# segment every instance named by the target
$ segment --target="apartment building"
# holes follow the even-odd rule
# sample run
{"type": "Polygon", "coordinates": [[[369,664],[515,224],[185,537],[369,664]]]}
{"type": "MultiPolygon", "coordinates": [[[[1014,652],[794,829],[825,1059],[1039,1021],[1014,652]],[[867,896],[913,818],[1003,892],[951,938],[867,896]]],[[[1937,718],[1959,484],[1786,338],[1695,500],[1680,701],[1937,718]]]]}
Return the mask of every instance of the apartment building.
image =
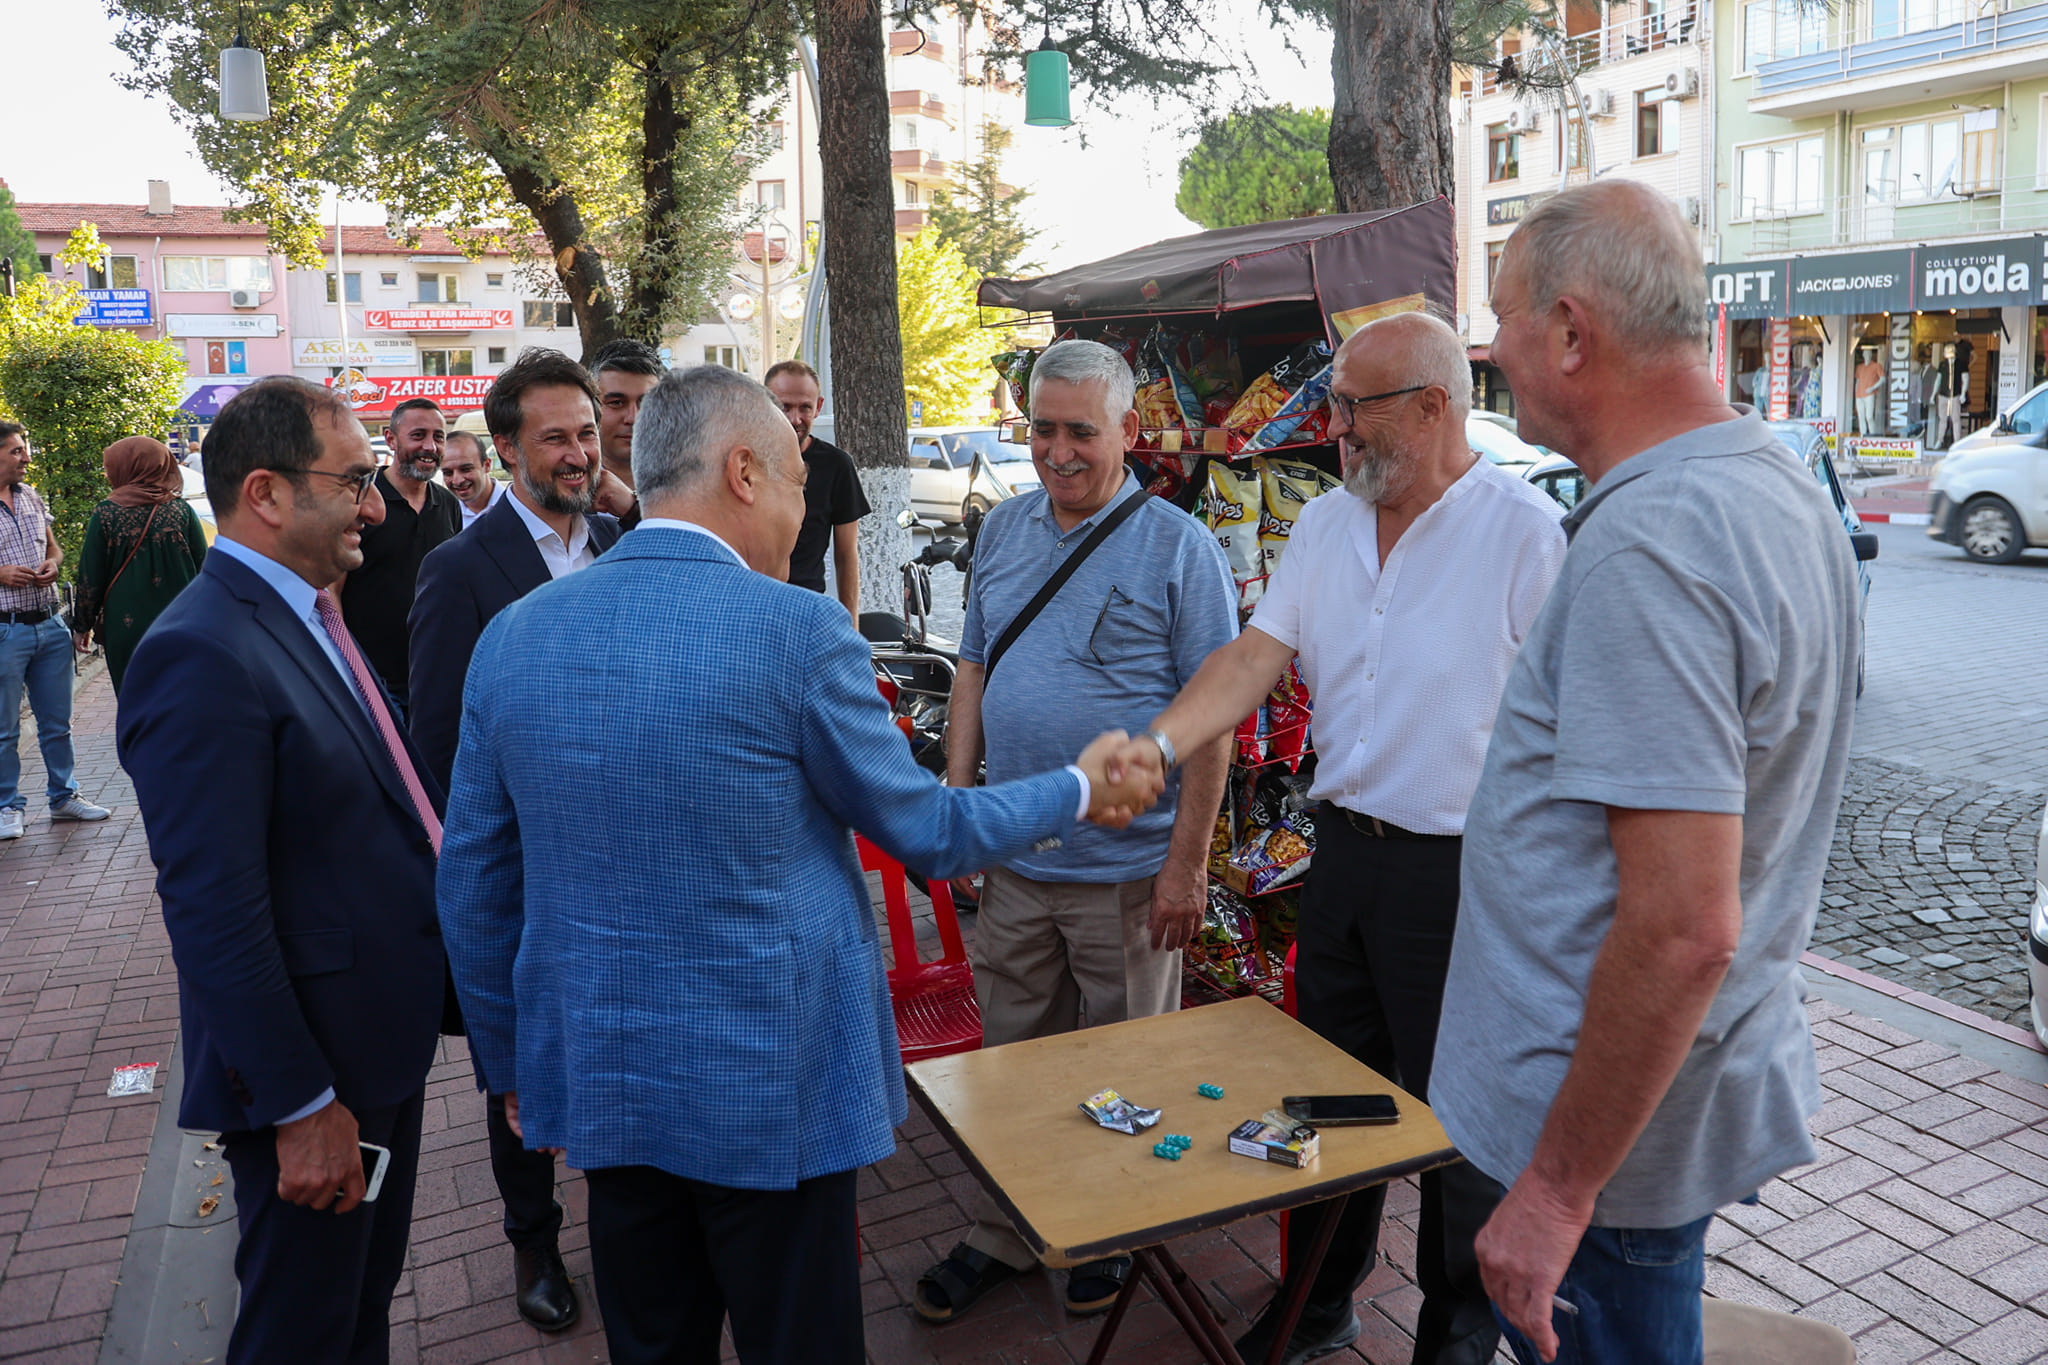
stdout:
{"type": "Polygon", "coordinates": [[[2048,246],[2048,7],[2038,0],[1849,0],[1825,10],[1776,0],[1714,0],[1715,27],[1725,35],[1715,83],[1718,110],[1715,200],[1718,248],[1709,276],[1717,362],[1729,395],[1775,414],[1821,421],[1869,453],[1909,457],[1967,434],[2048,375],[2048,333],[2042,310],[2048,246]]]}
{"type": "Polygon", "coordinates": [[[1458,314],[1473,363],[1476,405],[1511,414],[1514,400],[1488,353],[1497,325],[1488,303],[1504,242],[1529,209],[1560,189],[1598,177],[1640,179],[1668,195],[1697,230],[1704,259],[1712,248],[1715,90],[1708,0],[1572,0],[1563,7],[1564,35],[1550,40],[1511,34],[1498,47],[1529,79],[1525,86],[1503,78],[1498,68],[1460,71],[1452,107],[1460,268],[1458,314]]]}
{"type": "Polygon", "coordinates": [[[265,374],[288,372],[291,366],[285,259],[269,251],[261,222],[230,222],[221,207],[175,205],[167,181],[151,180],[143,204],[67,203],[17,203],[16,209],[25,227],[35,235],[39,267],[46,273],[82,286],[89,304],[81,323],[131,331],[148,339],[175,339],[185,352],[187,365],[185,416],[207,422],[235,388],[265,374]],[[106,255],[100,263],[75,268],[55,259],[71,234],[83,221],[95,224],[106,255]]]}
{"type": "MultiPolygon", "coordinates": [[[[712,312],[674,344],[676,363],[720,363],[758,375],[793,349],[812,267],[810,245],[822,221],[823,185],[813,87],[801,64],[777,93],[757,103],[770,148],[742,195],[741,208],[753,218],[735,256],[733,276],[712,312]]],[[[983,154],[983,129],[991,123],[1014,132],[1023,129],[1023,94],[1016,60],[994,61],[991,54],[1000,33],[985,14],[971,19],[950,11],[888,32],[892,178],[897,233],[910,237],[927,226],[934,194],[958,182],[961,166],[983,154]]]]}

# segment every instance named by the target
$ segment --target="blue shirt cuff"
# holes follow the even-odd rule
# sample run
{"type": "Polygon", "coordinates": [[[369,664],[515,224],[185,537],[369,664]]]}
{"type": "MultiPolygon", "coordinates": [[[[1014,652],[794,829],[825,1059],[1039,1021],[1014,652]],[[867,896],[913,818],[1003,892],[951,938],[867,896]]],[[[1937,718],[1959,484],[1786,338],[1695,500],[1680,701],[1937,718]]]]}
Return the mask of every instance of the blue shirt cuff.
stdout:
{"type": "Polygon", "coordinates": [[[279,1118],[276,1122],[280,1126],[307,1118],[336,1100],[336,1091],[330,1085],[312,1102],[288,1115],[279,1118]]]}

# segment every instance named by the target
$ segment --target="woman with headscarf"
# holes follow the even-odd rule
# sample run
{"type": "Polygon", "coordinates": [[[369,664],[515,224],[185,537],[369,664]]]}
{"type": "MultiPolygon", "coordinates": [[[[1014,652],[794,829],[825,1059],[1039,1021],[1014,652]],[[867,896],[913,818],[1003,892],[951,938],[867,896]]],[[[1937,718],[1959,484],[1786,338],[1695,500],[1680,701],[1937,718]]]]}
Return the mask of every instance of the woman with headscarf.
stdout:
{"type": "Polygon", "coordinates": [[[102,455],[111,495],[96,506],[87,526],[77,574],[78,601],[73,624],[77,646],[83,652],[95,638],[104,646],[113,687],[118,694],[129,657],[147,629],[184,586],[197,576],[207,548],[204,530],[197,513],[184,498],[181,471],[166,445],[149,437],[132,436],[112,444],[102,455]]]}

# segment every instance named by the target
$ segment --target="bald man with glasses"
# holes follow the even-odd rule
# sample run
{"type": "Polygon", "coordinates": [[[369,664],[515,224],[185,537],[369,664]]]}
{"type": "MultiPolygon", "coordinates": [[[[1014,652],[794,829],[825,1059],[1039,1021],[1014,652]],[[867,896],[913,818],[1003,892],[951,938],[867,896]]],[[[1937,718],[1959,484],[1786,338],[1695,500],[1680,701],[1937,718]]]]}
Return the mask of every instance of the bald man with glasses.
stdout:
{"type": "MultiPolygon", "coordinates": [[[[1447,325],[1412,312],[1368,324],[1337,351],[1331,396],[1332,433],[1341,440],[1344,488],[1306,504],[1249,628],[1215,654],[1125,756],[1132,763],[1165,765],[1226,733],[1258,706],[1296,656],[1313,698],[1318,844],[1301,902],[1296,977],[1300,1020],[1412,1093],[1425,1097],[1458,905],[1462,831],[1508,671],[1565,556],[1559,508],[1540,491],[1476,456],[1464,435],[1471,381],[1464,347],[1447,325]]],[[[1490,1181],[1457,1165],[1424,1175],[1416,1273],[1425,1298],[1416,1330],[1415,1365],[1477,1365],[1492,1358],[1499,1335],[1474,1258],[1473,1239],[1494,1204],[1490,1181]]],[[[1380,1188],[1352,1196],[1282,1360],[1292,1363],[1348,1345],[1361,1331],[1351,1300],[1373,1265],[1385,1192],[1380,1188]]],[[[1284,1285],[1237,1346],[1246,1360],[1265,1359],[1288,1287],[1284,1285]]],[[[1297,1276],[1308,1263],[1321,1212],[1307,1210],[1290,1220],[1289,1267],[1297,1276]]]]}

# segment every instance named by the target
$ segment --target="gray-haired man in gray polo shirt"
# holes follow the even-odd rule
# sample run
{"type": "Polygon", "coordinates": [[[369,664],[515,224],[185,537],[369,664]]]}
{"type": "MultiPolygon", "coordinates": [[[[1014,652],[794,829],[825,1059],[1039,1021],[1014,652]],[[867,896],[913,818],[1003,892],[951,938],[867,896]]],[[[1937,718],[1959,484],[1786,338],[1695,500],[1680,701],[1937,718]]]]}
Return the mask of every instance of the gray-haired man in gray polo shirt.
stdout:
{"type": "Polygon", "coordinates": [[[1701,1358],[1702,1245],[1713,1211],[1815,1155],[1804,1121],[1821,1104],[1797,961],[1812,927],[1846,766],[1858,661],[1857,574],[1838,515],[1818,485],[1749,408],[1728,406],[1706,363],[1703,272],[1694,238],[1664,197],[1639,182],[1604,182],[1562,193],[1532,212],[1509,241],[1496,282],[1494,357],[1515,390],[1524,437],[1571,452],[1594,485],[1564,522],[1571,541],[1560,576],[1511,671],[1466,829],[1461,907],[1438,1040],[1430,1100],[1466,1159],[1509,1189],[1477,1242],[1482,1275],[1520,1360],[1695,1365],[1701,1358]]]}

